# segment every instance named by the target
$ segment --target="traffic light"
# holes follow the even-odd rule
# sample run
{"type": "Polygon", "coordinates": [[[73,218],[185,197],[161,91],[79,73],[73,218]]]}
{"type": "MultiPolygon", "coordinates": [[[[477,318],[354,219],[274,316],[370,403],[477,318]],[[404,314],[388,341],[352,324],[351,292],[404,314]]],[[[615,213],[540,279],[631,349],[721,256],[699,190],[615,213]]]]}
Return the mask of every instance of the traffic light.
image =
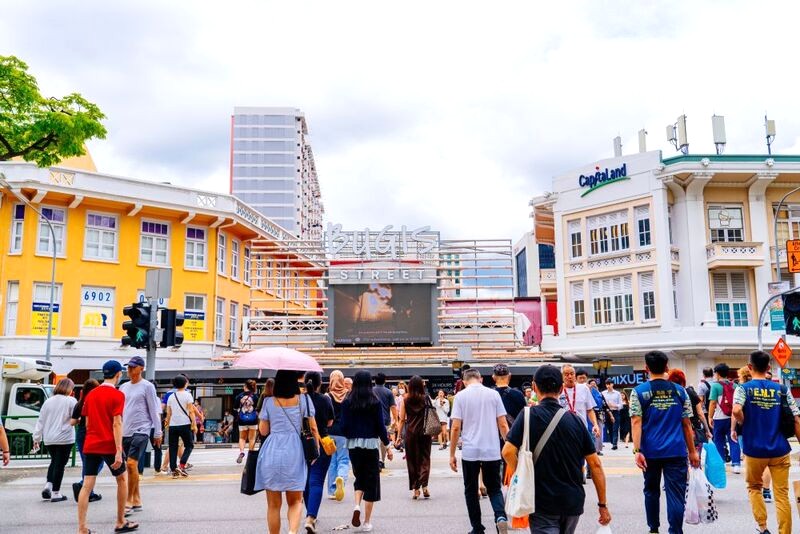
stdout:
{"type": "Polygon", "coordinates": [[[131,346],[139,349],[148,347],[150,340],[150,327],[151,307],[149,303],[140,302],[123,308],[123,314],[131,319],[122,323],[122,328],[126,331],[126,335],[121,338],[121,342],[123,346],[131,346]]]}
{"type": "Polygon", "coordinates": [[[783,295],[783,309],[786,332],[787,335],[791,335],[800,336],[800,292],[794,292],[783,295]]]}
{"type": "Polygon", "coordinates": [[[158,345],[163,348],[174,346],[180,346],[183,342],[183,333],[176,328],[183,326],[184,318],[184,314],[173,309],[161,309],[160,325],[163,330],[162,342],[158,345]]]}

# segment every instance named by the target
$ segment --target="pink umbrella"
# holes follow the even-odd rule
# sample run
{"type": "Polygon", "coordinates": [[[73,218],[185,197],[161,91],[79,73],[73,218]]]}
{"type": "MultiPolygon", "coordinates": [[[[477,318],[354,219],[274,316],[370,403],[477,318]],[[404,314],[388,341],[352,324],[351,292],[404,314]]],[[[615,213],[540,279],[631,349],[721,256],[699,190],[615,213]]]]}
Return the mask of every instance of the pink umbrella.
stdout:
{"type": "Polygon", "coordinates": [[[280,370],[301,371],[314,371],[322,373],[323,369],[313,357],[293,349],[282,347],[266,347],[241,354],[232,366],[239,368],[280,370]]]}

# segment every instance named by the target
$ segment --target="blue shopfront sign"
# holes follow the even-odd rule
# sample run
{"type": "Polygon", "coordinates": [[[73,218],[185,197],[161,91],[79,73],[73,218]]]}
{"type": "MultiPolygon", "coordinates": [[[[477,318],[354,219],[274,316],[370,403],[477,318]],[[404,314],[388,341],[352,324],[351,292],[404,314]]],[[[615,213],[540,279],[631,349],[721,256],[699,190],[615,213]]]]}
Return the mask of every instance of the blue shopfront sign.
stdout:
{"type": "Polygon", "coordinates": [[[580,195],[582,197],[601,187],[611,183],[629,179],[627,172],[627,164],[623,163],[621,167],[601,170],[599,166],[595,167],[596,173],[587,175],[580,175],[578,180],[579,186],[587,189],[580,195]]]}

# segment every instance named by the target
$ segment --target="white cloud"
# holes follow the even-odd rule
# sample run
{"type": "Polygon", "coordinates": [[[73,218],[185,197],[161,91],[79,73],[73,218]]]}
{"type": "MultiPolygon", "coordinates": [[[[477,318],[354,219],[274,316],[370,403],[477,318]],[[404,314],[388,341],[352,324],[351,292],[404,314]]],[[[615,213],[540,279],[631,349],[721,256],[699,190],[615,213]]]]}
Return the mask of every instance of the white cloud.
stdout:
{"type": "Polygon", "coordinates": [[[46,94],[76,91],[99,103],[108,116],[109,139],[90,146],[100,168],[111,173],[225,190],[228,183],[229,117],[234,105],[271,105],[301,107],[308,118],[329,219],[352,227],[429,224],[449,237],[516,237],[529,228],[527,199],[549,188],[552,176],[611,153],[611,138],[621,134],[626,152],[636,151],[636,131],[647,128],[649,147],[675,153],[663,137],[664,126],[684,111],[688,115],[691,152],[712,152],[710,115],[726,115],[729,153],[764,152],[762,117],[767,110],[778,125],[777,151],[798,151],[800,130],[795,93],[798,79],[792,64],[799,7],[795,3],[591,1],[551,3],[529,2],[293,2],[157,2],[153,0],[127,4],[103,2],[20,2],[6,9],[0,24],[0,47],[28,61],[46,94]]]}

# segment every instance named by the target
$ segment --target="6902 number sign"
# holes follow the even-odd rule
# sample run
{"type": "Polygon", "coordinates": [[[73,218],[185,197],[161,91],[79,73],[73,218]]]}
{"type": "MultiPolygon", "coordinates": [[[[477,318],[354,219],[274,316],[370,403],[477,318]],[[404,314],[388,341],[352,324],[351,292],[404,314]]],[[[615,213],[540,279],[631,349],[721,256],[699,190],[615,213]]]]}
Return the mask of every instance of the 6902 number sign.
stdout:
{"type": "Polygon", "coordinates": [[[114,306],[114,289],[95,287],[82,287],[82,304],[86,304],[98,306],[114,306]]]}

